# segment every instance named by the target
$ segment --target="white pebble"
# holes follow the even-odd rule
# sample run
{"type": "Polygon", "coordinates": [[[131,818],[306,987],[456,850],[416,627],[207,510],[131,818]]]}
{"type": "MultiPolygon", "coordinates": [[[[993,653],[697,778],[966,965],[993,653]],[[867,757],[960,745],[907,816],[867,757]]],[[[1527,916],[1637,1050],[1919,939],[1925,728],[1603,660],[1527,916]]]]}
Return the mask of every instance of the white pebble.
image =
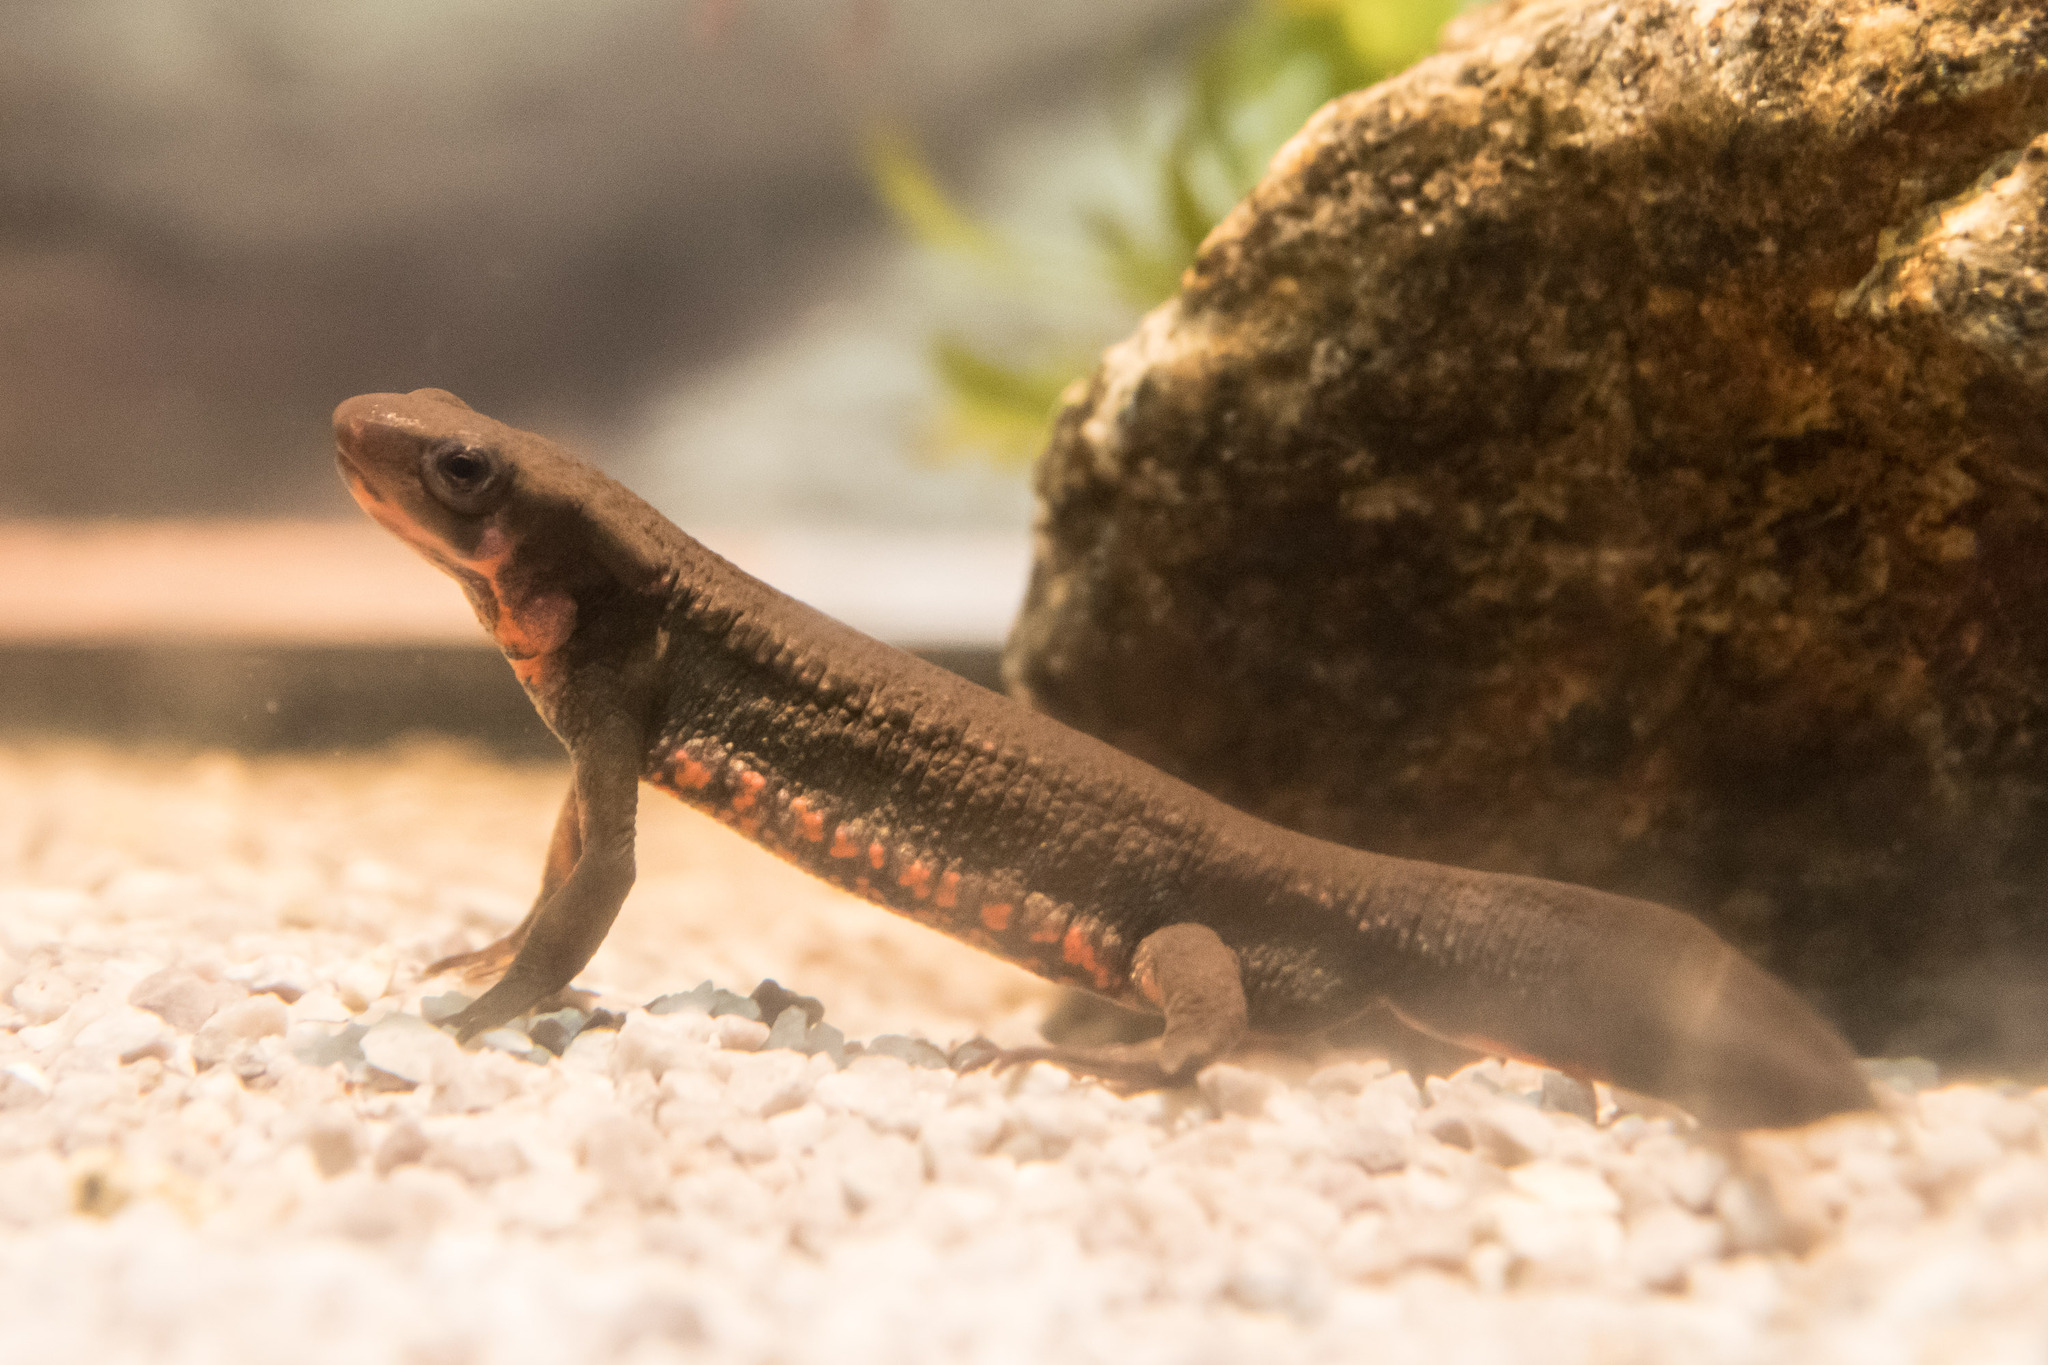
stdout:
{"type": "Polygon", "coordinates": [[[1492,1207],[1495,1231],[1500,1244],[1511,1253],[1518,1282],[1533,1285],[1593,1282],[1618,1256],[1624,1239],[1618,1220],[1612,1214],[1525,1194],[1496,1196],[1492,1207]]]}
{"type": "Polygon", "coordinates": [[[460,1059],[448,1059],[445,1068],[436,1063],[434,1086],[429,1111],[436,1115],[488,1112],[510,1104],[524,1094],[540,1074],[538,1066],[520,1056],[481,1048],[476,1053],[463,1055],[460,1059]]]}
{"type": "Polygon", "coordinates": [[[662,1136],[651,1119],[616,1111],[598,1115],[585,1124],[576,1141],[576,1158],[605,1191],[635,1203],[653,1205],[667,1199],[668,1173],[662,1136]]]}
{"type": "Polygon", "coordinates": [[[656,1125],[673,1138],[699,1146],[715,1132],[722,1115],[724,1086],[707,1072],[673,1070],[665,1074],[658,1091],[655,1112],[656,1125]]]}
{"type": "Polygon", "coordinates": [[[589,1228],[589,1214],[600,1193],[597,1179],[587,1172],[573,1168],[538,1170],[499,1183],[493,1190],[495,1204],[507,1228],[559,1237],[589,1228]]]}
{"type": "Polygon", "coordinates": [[[1591,1086],[1557,1071],[1545,1069],[1542,1073],[1539,1093],[1541,1106],[1547,1110],[1569,1114],[1589,1124],[1595,1122],[1597,1117],[1597,1102],[1591,1086]]]}
{"type": "Polygon", "coordinates": [[[219,1010],[244,998],[246,992],[238,985],[184,967],[171,967],[146,977],[135,985],[128,996],[128,1004],[157,1014],[182,1033],[194,1033],[219,1010]]]}
{"type": "Polygon", "coordinates": [[[2027,1233],[2048,1232],[2048,1171],[2038,1159],[2007,1160],[1982,1176],[1972,1188],[1970,1200],[1986,1231],[1994,1237],[2005,1238],[2027,1233]]]}
{"type": "Polygon", "coordinates": [[[1358,1104],[1360,1112],[1370,1114],[1388,1123],[1411,1123],[1422,1104],[1422,1094],[1413,1077],[1407,1071],[1396,1071],[1373,1080],[1360,1092],[1358,1104]]]}
{"type": "Polygon", "coordinates": [[[253,996],[220,1010],[202,1026],[192,1040],[192,1054],[195,1064],[203,1068],[230,1061],[259,1039],[284,1034],[290,1019],[285,1004],[274,996],[253,996]]]}
{"type": "Polygon", "coordinates": [[[735,1056],[724,1102],[736,1113],[765,1119],[803,1104],[809,1099],[816,1082],[809,1058],[785,1049],[735,1056]]]}
{"type": "Polygon", "coordinates": [[[1995,1137],[1982,1129],[1953,1124],[1925,1131],[1906,1160],[1907,1180],[1924,1189],[1937,1189],[1966,1180],[1992,1165],[2001,1155],[2001,1145],[1995,1137]]]}
{"type": "Polygon", "coordinates": [[[1285,1313],[1301,1319],[1313,1318],[1326,1301],[1330,1291],[1329,1276],[1321,1264],[1321,1256],[1308,1247],[1269,1236],[1254,1239],[1237,1253],[1225,1284],[1225,1292],[1237,1302],[1254,1311],[1285,1313]]]}
{"type": "Polygon", "coordinates": [[[345,1173],[354,1167],[360,1158],[364,1143],[361,1125],[351,1117],[334,1111],[319,1111],[307,1123],[304,1140],[318,1170],[322,1176],[332,1178],[345,1173]]]}
{"type": "Polygon", "coordinates": [[[1729,1173],[1729,1163],[1723,1155],[1706,1147],[1684,1142],[1674,1137],[1667,1140],[1671,1147],[1656,1167],[1665,1186],[1678,1204],[1695,1213],[1705,1213],[1713,1207],[1717,1192],[1729,1173]]]}
{"type": "Polygon", "coordinates": [[[1578,1213],[1613,1215],[1620,1211],[1621,1201],[1611,1186],[1597,1171],[1553,1161],[1537,1161],[1508,1172],[1508,1183],[1515,1189],[1553,1210],[1578,1213]]]}
{"type": "Polygon", "coordinates": [[[1387,1274],[1399,1265],[1391,1232],[1392,1219],[1384,1212],[1369,1209],[1362,1211],[1347,1221],[1332,1242],[1330,1250],[1330,1265],[1341,1276],[1354,1279],[1376,1278],[1387,1274]]]}
{"type": "Polygon", "coordinates": [[[1546,1114],[1521,1102],[1503,1098],[1477,1107],[1471,1114],[1475,1150],[1494,1163],[1505,1167],[1518,1166],[1549,1154],[1554,1144],[1554,1127],[1546,1114]]]}
{"type": "Polygon", "coordinates": [[[807,1103],[796,1108],[787,1110],[766,1121],[780,1153],[786,1157],[796,1158],[806,1156],[815,1150],[831,1124],[826,1111],[815,1103],[807,1103]]]}
{"type": "Polygon", "coordinates": [[[754,1162],[765,1162],[778,1155],[781,1148],[767,1123],[758,1118],[735,1117],[724,1123],[718,1130],[717,1137],[733,1155],[743,1161],[754,1162]]]}
{"type": "Polygon", "coordinates": [[[165,1029],[165,1021],[156,1015],[130,1006],[113,1010],[81,1028],[71,1041],[72,1055],[91,1065],[102,1067],[129,1063],[151,1055],[160,1059],[170,1056],[173,1050],[165,1029]]]}
{"type": "Polygon", "coordinates": [[[1203,1069],[1197,1076],[1196,1084],[1203,1098],[1216,1114],[1255,1117],[1264,1112],[1268,1103],[1279,1089],[1278,1080],[1263,1073],[1225,1063],[1216,1063],[1203,1069]]]}
{"type": "Polygon", "coordinates": [[[902,1212],[925,1179],[923,1162],[915,1144],[901,1138],[869,1132],[837,1153],[839,1179],[847,1206],[853,1214],[877,1217],[902,1212]]]}
{"type": "Polygon", "coordinates": [[[80,996],[77,986],[60,973],[50,969],[40,969],[28,973],[14,985],[8,995],[13,1005],[35,1025],[48,1024],[63,1015],[80,996]]]}
{"type": "Polygon", "coordinates": [[[390,988],[392,973],[390,965],[358,959],[345,965],[332,977],[335,995],[351,1010],[361,1012],[386,995],[390,988]]]}
{"type": "Polygon", "coordinates": [[[344,889],[374,895],[404,894],[416,890],[418,886],[417,879],[405,872],[372,858],[359,857],[350,860],[341,870],[340,883],[344,889]]]}
{"type": "Polygon", "coordinates": [[[72,1197],[70,1172],[64,1163],[53,1155],[39,1152],[10,1160],[0,1160],[0,1226],[27,1228],[54,1221],[70,1213],[72,1197]]]}
{"type": "Polygon", "coordinates": [[[193,1134],[206,1139],[217,1141],[225,1137],[234,1130],[237,1121],[233,1112],[224,1104],[212,1098],[197,1098],[181,1106],[178,1112],[178,1121],[183,1128],[193,1134]]]}
{"type": "Polygon", "coordinates": [[[1752,1175],[1737,1175],[1723,1181],[1715,1196],[1714,1209],[1725,1230],[1730,1249],[1740,1252],[1773,1252],[1786,1248],[1790,1234],[1787,1219],[1767,1181],[1752,1175]]]}
{"type": "Polygon", "coordinates": [[[484,1187],[522,1175],[530,1169],[530,1164],[519,1144],[509,1137],[488,1132],[473,1132],[465,1130],[427,1135],[427,1148],[420,1158],[421,1164],[453,1173],[474,1187],[484,1187]]]}
{"type": "Polygon", "coordinates": [[[1681,1289],[1693,1268],[1721,1256],[1727,1244],[1727,1234],[1721,1222],[1669,1206],[1649,1212],[1630,1223],[1622,1252],[1623,1264],[1635,1280],[1647,1288],[1668,1291],[1681,1289]]]}
{"type": "Polygon", "coordinates": [[[1412,1125],[1396,1125],[1365,1117],[1344,1120],[1333,1141],[1332,1152],[1339,1157],[1355,1163],[1367,1172],[1378,1174],[1400,1169],[1408,1163],[1413,1144],[1412,1125]]]}
{"type": "Polygon", "coordinates": [[[450,1078],[463,1063],[463,1053],[453,1038],[410,1014],[392,1014],[368,1029],[359,1041],[362,1052],[370,1067],[413,1085],[424,1085],[450,1078]]]}
{"type": "Polygon", "coordinates": [[[1028,1065],[1010,1081],[1010,1092],[1017,1096],[1050,1095],[1063,1094],[1075,1088],[1076,1078],[1071,1072],[1050,1062],[1038,1061],[1028,1065]]]}
{"type": "MultiPolygon", "coordinates": [[[[1693,1301],[1704,1309],[1724,1314],[1729,1321],[1763,1322],[1782,1310],[1786,1295],[1781,1268],[1763,1256],[1745,1256],[1698,1262],[1690,1271],[1687,1286],[1693,1301]]],[[[1866,1304],[1858,1302],[1853,1310],[1858,1315],[1869,1312],[1866,1304]]]]}
{"type": "Polygon", "coordinates": [[[1039,1159],[1061,1153],[1076,1140],[1101,1137],[1107,1130],[1107,1121],[1100,1108],[1077,1092],[1061,1095],[1020,1096],[1015,1107],[1015,1117],[1021,1131],[1030,1133],[1039,1140],[1039,1149],[1026,1159],[1039,1159]]]}
{"type": "Polygon", "coordinates": [[[53,1093],[53,1085],[42,1069],[34,1063],[19,1061],[0,1066],[0,1111],[31,1105],[48,1098],[53,1093]]]}
{"type": "Polygon", "coordinates": [[[395,1170],[382,1180],[358,1171],[330,1181],[315,1197],[305,1215],[304,1224],[310,1231],[330,1233],[365,1243],[415,1243],[429,1234],[462,1204],[467,1191],[453,1175],[409,1166],[395,1170]]]}
{"type": "Polygon", "coordinates": [[[99,898],[107,914],[116,921],[132,918],[154,917],[173,907],[187,906],[205,894],[204,884],[190,873],[158,868],[137,868],[122,872],[99,890],[99,898]]]}
{"type": "Polygon", "coordinates": [[[1413,1266],[1426,1266],[1455,1271],[1465,1267],[1478,1233],[1477,1219],[1474,1214],[1463,1209],[1412,1212],[1385,1226],[1386,1241],[1383,1264],[1389,1269],[1413,1266]]]}
{"type": "Polygon", "coordinates": [[[593,1076],[610,1076],[615,1070],[615,1058],[619,1035],[614,1029],[584,1029],[575,1036],[560,1058],[558,1065],[567,1073],[586,1073],[593,1076]]]}
{"type": "Polygon", "coordinates": [[[1504,1092],[1502,1064],[1497,1058],[1485,1058],[1460,1069],[1448,1077],[1430,1076],[1422,1087],[1431,1105],[1463,1103],[1472,1105],[1485,1102],[1504,1092]]]}
{"type": "Polygon", "coordinates": [[[927,1118],[920,1126],[919,1141],[926,1168],[937,1179],[962,1176],[965,1167],[988,1154],[1002,1136],[1008,1123],[1004,1109],[1000,1105],[977,1103],[951,1106],[927,1118]]]}
{"type": "Polygon", "coordinates": [[[779,1201],[778,1216],[789,1224],[789,1237],[792,1244],[814,1255],[824,1255],[852,1218],[843,1185],[826,1169],[813,1169],[803,1174],[779,1201]]]}
{"type": "Polygon", "coordinates": [[[858,1115],[878,1131],[891,1131],[907,1137],[916,1137],[922,1128],[925,1105],[933,1100],[924,1077],[939,1074],[917,1069],[894,1057],[861,1057],[846,1070],[821,1077],[813,1088],[812,1098],[827,1110],[858,1115]]]}
{"type": "Polygon", "coordinates": [[[1305,1085],[1311,1093],[1319,1095],[1358,1095],[1374,1082],[1390,1074],[1392,1069],[1389,1063],[1383,1060],[1376,1059],[1368,1062],[1343,1062],[1321,1068],[1311,1075],[1305,1085]]]}
{"type": "Polygon", "coordinates": [[[50,1023],[19,1028],[14,1033],[15,1040],[36,1053],[44,1053],[66,1040],[68,1033],[61,1018],[50,1023]]]}
{"type": "Polygon", "coordinates": [[[749,1052],[758,1050],[767,1039],[770,1031],[769,1026],[757,1020],[751,1020],[735,1014],[719,1015],[716,1020],[716,1035],[720,1047],[729,1050],[749,1052]]]}
{"type": "Polygon", "coordinates": [[[273,953],[263,957],[245,972],[231,973],[251,994],[273,994],[290,1005],[316,988],[316,977],[304,959],[294,954],[273,953]]]}
{"type": "Polygon", "coordinates": [[[669,1015],[654,1016],[642,1010],[630,1011],[618,1032],[612,1061],[615,1074],[642,1070],[658,1081],[668,1070],[701,1066],[718,1029],[709,1016],[687,1011],[669,1015]]]}
{"type": "Polygon", "coordinates": [[[424,1129],[416,1120],[406,1116],[395,1123],[376,1144],[373,1168],[378,1175],[385,1175],[403,1166],[419,1162],[428,1152],[430,1145],[424,1129]]]}
{"type": "Polygon", "coordinates": [[[354,1013],[329,991],[315,989],[307,991],[288,1003],[288,1016],[293,1024],[306,1023],[341,1024],[349,1022],[354,1013]]]}
{"type": "Polygon", "coordinates": [[[2030,1142],[2041,1128],[2041,1115],[2023,1099],[2001,1094],[1985,1086],[1957,1086],[1922,1093],[1918,1098],[1921,1115],[1932,1128],[1978,1128],[2005,1146],[2015,1146],[2030,1142]]]}

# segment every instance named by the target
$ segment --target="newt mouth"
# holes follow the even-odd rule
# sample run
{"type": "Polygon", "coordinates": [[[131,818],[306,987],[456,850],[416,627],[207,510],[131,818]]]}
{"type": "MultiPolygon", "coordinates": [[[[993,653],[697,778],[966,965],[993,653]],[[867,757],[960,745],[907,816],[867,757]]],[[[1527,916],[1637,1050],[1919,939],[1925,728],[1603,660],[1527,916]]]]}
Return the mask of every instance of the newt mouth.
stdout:
{"type": "Polygon", "coordinates": [[[366,510],[375,505],[381,505],[387,501],[374,487],[345,448],[337,445],[335,456],[337,470],[354,499],[366,510]]]}

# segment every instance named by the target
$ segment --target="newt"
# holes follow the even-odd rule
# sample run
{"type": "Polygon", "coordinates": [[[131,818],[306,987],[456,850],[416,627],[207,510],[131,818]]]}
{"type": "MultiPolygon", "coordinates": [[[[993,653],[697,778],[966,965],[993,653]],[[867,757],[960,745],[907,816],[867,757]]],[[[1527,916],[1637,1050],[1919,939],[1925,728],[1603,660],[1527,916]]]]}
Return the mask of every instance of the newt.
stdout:
{"type": "Polygon", "coordinates": [[[1142,1044],[1010,1049],[1003,1061],[1044,1060],[1133,1089],[1178,1083],[1254,1035],[1300,1035],[1330,1028],[1380,1002],[1428,1034],[1666,1099],[1715,1128],[1782,1127],[1872,1107],[1872,1095],[1842,1037],[1791,990],[1692,917],[1665,906],[1559,882],[1417,862],[1330,843],[1256,819],[1121,751],[833,620],[740,571],[616,482],[545,438],[490,420],[443,390],[350,398],[334,414],[339,472],[364,511],[457,581],[572,763],[532,910],[501,941],[432,966],[497,980],[450,1022],[465,1042],[566,988],[603,941],[633,883],[637,784],[650,782],[823,880],[1052,980],[1164,1017],[1164,1033],[1142,1044]]]}

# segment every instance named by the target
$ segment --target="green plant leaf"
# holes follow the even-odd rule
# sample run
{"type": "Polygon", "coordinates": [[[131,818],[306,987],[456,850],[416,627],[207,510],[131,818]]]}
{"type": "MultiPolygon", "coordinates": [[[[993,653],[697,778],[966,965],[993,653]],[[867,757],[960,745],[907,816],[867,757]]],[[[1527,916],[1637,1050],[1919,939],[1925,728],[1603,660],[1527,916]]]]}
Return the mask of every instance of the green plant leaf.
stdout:
{"type": "Polygon", "coordinates": [[[881,198],[914,237],[928,246],[994,261],[1002,260],[1008,254],[997,236],[958,206],[937,179],[911,139],[899,129],[880,124],[869,131],[864,148],[870,176],[881,198]]]}
{"type": "Polygon", "coordinates": [[[989,359],[957,336],[943,335],[934,342],[933,359],[938,372],[950,388],[986,408],[1026,413],[1041,421],[1050,414],[1074,372],[1070,366],[1016,366],[989,359]]]}
{"type": "Polygon", "coordinates": [[[1184,261],[1191,261],[1220,215],[1210,212],[1195,188],[1193,171],[1198,149],[1194,144],[1178,147],[1167,157],[1162,170],[1168,220],[1176,243],[1184,261]]]}
{"type": "Polygon", "coordinates": [[[991,359],[957,336],[944,333],[933,342],[932,362],[951,399],[942,432],[942,445],[953,448],[979,448],[1005,462],[1028,462],[1041,448],[1066,386],[1086,367],[1083,356],[1050,364],[1018,365],[991,359]]]}
{"type": "MultiPolygon", "coordinates": [[[[1174,293],[1201,243],[1230,206],[1252,188],[1279,146],[1326,101],[1384,78],[1432,51],[1444,23],[1471,0],[1248,0],[1243,9],[1189,60],[1181,112],[1155,154],[1153,212],[1134,214],[1085,209],[1081,223],[1097,250],[1106,286],[1135,309],[1148,309],[1174,293]]],[[[1040,448],[1067,383],[1093,363],[1094,347],[1080,343],[1052,348],[1056,360],[1022,364],[991,358],[951,333],[935,338],[931,356],[949,403],[938,433],[946,447],[975,450],[1005,463],[1031,460],[1040,448]]],[[[1023,295],[1018,281],[1041,280],[996,235],[954,203],[910,140],[897,129],[879,128],[868,138],[867,161],[877,191],[902,223],[923,243],[998,266],[1010,292],[1023,295]]]]}
{"type": "Polygon", "coordinates": [[[1462,8],[1461,0],[1340,0],[1342,27],[1347,44],[1363,66],[1375,72],[1375,80],[1400,70],[1434,50],[1444,24],[1462,8]]]}
{"type": "Polygon", "coordinates": [[[1104,260],[1107,271],[1122,297],[1135,308],[1148,308],[1175,291],[1190,257],[1179,251],[1142,241],[1129,225],[1112,213],[1098,210],[1086,214],[1085,224],[1104,260]]]}

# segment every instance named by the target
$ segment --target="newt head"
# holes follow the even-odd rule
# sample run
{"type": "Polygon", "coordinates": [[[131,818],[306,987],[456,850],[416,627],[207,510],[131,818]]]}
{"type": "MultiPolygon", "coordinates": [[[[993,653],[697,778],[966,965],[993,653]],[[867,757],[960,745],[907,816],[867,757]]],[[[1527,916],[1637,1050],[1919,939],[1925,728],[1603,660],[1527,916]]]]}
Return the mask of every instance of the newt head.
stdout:
{"type": "Polygon", "coordinates": [[[576,627],[578,593],[597,567],[588,555],[578,555],[587,507],[601,501],[610,481],[543,439],[474,412],[456,396],[441,390],[424,389],[405,394],[364,394],[340,404],[334,415],[338,469],[357,503],[374,519],[459,582],[479,619],[530,686],[545,669],[545,660],[568,641],[576,627]]]}

